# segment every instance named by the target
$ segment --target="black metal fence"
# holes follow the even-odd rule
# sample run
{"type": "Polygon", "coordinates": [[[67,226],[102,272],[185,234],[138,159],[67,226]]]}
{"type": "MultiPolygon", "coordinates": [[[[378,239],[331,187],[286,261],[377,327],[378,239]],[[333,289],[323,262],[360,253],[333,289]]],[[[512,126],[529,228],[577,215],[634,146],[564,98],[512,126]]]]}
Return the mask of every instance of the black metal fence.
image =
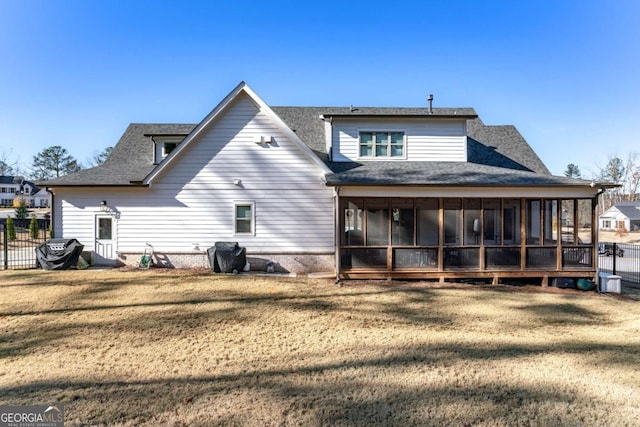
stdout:
{"type": "Polygon", "coordinates": [[[598,266],[600,271],[620,276],[623,286],[640,290],[640,245],[625,243],[600,242],[598,249],[598,266]]]}
{"type": "Polygon", "coordinates": [[[49,239],[49,221],[41,219],[37,220],[37,229],[31,230],[30,225],[32,220],[28,219],[21,220],[13,219],[13,227],[7,225],[6,219],[0,219],[0,269],[27,269],[37,267],[35,248],[49,239]]]}

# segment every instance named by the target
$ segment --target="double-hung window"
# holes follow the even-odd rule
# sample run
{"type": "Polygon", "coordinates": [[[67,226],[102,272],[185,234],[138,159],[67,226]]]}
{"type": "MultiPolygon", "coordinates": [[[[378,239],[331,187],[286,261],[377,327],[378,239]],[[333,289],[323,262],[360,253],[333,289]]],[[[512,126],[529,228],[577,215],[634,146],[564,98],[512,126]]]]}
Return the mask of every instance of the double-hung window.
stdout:
{"type": "Polygon", "coordinates": [[[246,202],[244,201],[239,201],[234,203],[234,234],[239,235],[251,235],[255,234],[255,204],[251,201],[246,202]]]}
{"type": "Polygon", "coordinates": [[[359,157],[390,158],[402,158],[405,154],[404,132],[398,131],[364,131],[359,133],[359,157]]]}

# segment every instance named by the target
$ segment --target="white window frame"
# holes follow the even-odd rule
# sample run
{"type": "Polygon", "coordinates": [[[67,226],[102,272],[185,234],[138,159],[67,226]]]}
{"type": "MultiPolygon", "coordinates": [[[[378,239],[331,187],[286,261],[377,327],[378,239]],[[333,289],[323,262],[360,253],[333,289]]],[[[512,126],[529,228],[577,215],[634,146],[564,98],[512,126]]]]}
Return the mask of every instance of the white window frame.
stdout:
{"type": "Polygon", "coordinates": [[[236,200],[233,204],[233,236],[251,236],[255,235],[255,201],[251,200],[236,200]],[[249,206],[251,209],[250,228],[250,232],[237,232],[237,222],[239,218],[237,216],[237,208],[240,206],[249,206]]]}
{"type": "Polygon", "coordinates": [[[156,136],[154,139],[154,163],[158,164],[164,160],[170,153],[167,150],[167,144],[175,144],[174,150],[179,146],[184,139],[184,137],[170,136],[156,136]]]}
{"type": "Polygon", "coordinates": [[[379,129],[364,128],[362,129],[358,129],[357,146],[357,155],[358,159],[367,160],[389,161],[402,160],[406,160],[407,156],[407,136],[406,129],[387,129],[389,128],[379,129]],[[390,140],[387,144],[387,156],[376,156],[376,149],[377,133],[385,133],[388,135],[392,133],[402,133],[402,156],[391,156],[391,145],[390,140]],[[361,133],[372,133],[376,135],[373,140],[372,152],[372,156],[361,156],[361,133]]]}
{"type": "Polygon", "coordinates": [[[162,157],[163,159],[167,157],[170,153],[172,151],[176,149],[179,144],[179,142],[173,141],[163,141],[162,146],[162,157]],[[167,149],[167,145],[173,145],[173,147],[169,152],[167,149]]]}

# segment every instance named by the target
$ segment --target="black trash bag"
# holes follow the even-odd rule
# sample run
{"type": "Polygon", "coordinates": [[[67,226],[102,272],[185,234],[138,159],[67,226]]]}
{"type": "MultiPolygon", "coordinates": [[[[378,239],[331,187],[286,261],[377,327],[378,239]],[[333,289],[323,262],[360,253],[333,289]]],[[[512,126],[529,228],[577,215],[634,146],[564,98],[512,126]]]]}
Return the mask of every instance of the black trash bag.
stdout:
{"type": "Polygon", "coordinates": [[[218,273],[230,273],[243,271],[246,264],[246,247],[240,247],[237,242],[216,242],[215,245],[207,250],[211,271],[218,273]]]}
{"type": "Polygon", "coordinates": [[[79,258],[85,246],[76,239],[51,239],[35,248],[37,263],[42,269],[49,270],[65,270],[77,266],[79,258]]]}

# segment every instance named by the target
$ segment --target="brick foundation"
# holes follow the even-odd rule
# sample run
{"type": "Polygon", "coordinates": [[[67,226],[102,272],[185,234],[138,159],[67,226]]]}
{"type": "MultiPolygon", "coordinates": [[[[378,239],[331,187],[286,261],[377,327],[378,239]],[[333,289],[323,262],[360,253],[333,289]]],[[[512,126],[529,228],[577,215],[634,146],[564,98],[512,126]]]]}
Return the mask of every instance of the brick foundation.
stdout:
{"type": "MultiPolygon", "coordinates": [[[[334,254],[253,254],[247,253],[247,261],[250,265],[251,271],[261,271],[266,272],[268,268],[277,273],[286,273],[305,274],[323,272],[335,272],[335,261],[334,254]]],[[[153,256],[154,265],[169,268],[210,268],[207,253],[169,253],[155,252],[153,256]]],[[[118,261],[124,265],[137,266],[142,254],[138,253],[120,253],[118,261]]]]}

